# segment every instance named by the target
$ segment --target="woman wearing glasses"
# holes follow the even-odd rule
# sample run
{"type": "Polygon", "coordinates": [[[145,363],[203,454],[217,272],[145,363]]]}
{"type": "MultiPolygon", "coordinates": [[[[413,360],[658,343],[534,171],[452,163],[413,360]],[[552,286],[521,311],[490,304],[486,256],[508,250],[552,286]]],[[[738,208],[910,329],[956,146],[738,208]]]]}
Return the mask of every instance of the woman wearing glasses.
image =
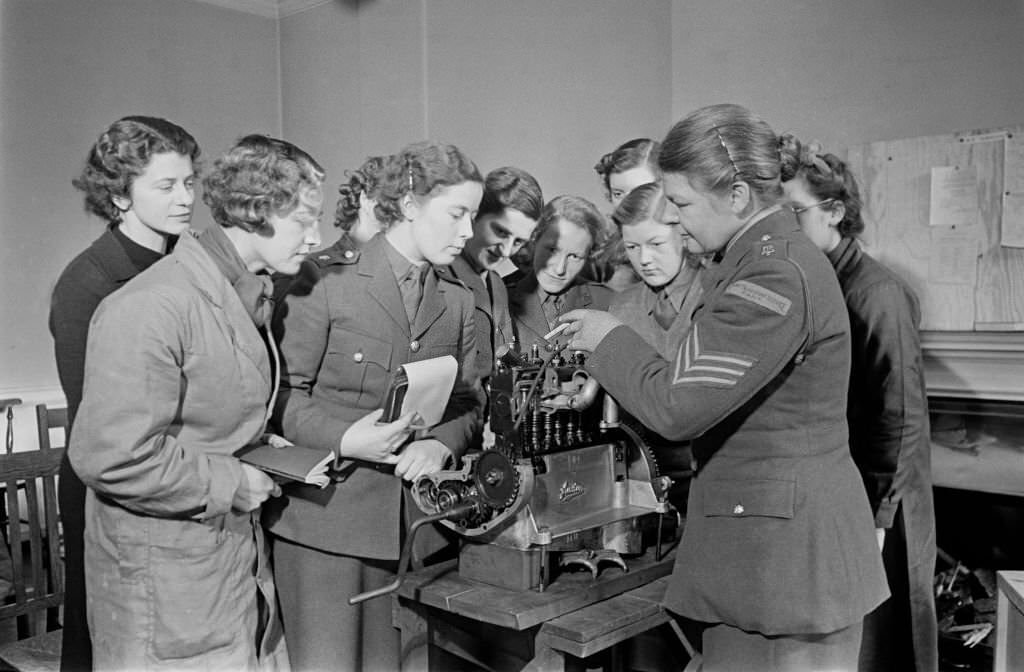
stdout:
{"type": "Polygon", "coordinates": [[[840,282],[851,322],[852,362],[848,411],[851,454],[861,473],[874,516],[877,537],[892,597],[865,619],[860,666],[861,670],[937,670],[936,616],[932,587],[935,559],[935,527],[930,472],[929,426],[919,336],[920,307],[912,289],[898,276],[863,252],[857,240],[864,228],[858,186],[847,166],[833,154],[821,154],[816,144],[804,145],[791,135],[783,138],[783,187],[804,232],[829,258],[840,282]]]}
{"type": "Polygon", "coordinates": [[[692,439],[695,468],[688,499],[687,522],[663,604],[700,632],[705,671],[856,670],[863,617],[887,597],[884,572],[874,541],[870,509],[847,443],[845,383],[850,368],[849,323],[838,282],[827,260],[800,231],[791,211],[783,207],[778,138],[766,123],[739,105],[717,105],[697,110],[671,128],[658,159],[666,198],[678,208],[680,225],[706,252],[721,252],[721,261],[706,273],[704,297],[687,334],[668,360],[615,317],[596,311],[574,311],[563,316],[571,348],[592,351],[587,368],[623,407],[647,426],[670,440],[692,439]]]}

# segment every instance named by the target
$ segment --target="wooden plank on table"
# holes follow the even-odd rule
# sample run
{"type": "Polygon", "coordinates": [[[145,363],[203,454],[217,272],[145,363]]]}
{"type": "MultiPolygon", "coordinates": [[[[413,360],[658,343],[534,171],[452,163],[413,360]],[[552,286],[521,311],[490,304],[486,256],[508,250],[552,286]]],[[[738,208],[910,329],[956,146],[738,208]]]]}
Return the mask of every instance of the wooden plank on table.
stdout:
{"type": "Polygon", "coordinates": [[[647,555],[628,561],[630,570],[625,572],[618,568],[604,567],[596,580],[588,573],[564,573],[542,593],[532,590],[518,591],[461,578],[453,566],[409,574],[399,589],[399,595],[426,605],[488,623],[516,630],[527,629],[586,606],[644,585],[671,573],[674,557],[670,554],[656,563],[650,551],[647,555]]]}

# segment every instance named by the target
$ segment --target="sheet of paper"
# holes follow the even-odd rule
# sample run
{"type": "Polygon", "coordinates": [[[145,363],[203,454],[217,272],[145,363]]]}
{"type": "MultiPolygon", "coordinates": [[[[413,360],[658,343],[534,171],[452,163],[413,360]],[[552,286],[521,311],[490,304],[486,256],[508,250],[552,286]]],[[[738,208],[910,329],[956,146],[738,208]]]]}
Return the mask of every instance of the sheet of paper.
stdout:
{"type": "Polygon", "coordinates": [[[1003,198],[1003,206],[1000,244],[1005,247],[1024,247],[1024,192],[1005,194],[1003,198]]]}
{"type": "Polygon", "coordinates": [[[1006,137],[1004,147],[1004,193],[1019,194],[1024,192],[1024,137],[1020,134],[1011,133],[1006,137]]]}
{"type": "Polygon", "coordinates": [[[402,367],[407,377],[408,385],[402,405],[402,414],[416,410],[424,421],[416,426],[430,427],[439,423],[443,417],[458,371],[458,365],[456,360],[451,354],[439,357],[405,364],[402,367]]]}
{"type": "Polygon", "coordinates": [[[934,230],[932,234],[931,247],[929,258],[929,282],[933,283],[975,286],[977,281],[978,246],[977,239],[973,236],[945,230],[934,230]]]}
{"type": "Polygon", "coordinates": [[[929,225],[933,227],[956,228],[965,228],[974,227],[978,221],[978,183],[976,166],[937,166],[931,168],[931,179],[929,225]]]}

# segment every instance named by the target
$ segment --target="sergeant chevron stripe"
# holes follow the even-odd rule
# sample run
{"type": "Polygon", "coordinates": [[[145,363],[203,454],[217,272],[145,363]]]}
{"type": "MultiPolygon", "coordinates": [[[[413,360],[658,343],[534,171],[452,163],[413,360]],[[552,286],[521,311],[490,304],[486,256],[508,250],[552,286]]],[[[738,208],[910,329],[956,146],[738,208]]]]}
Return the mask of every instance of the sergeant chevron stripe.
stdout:
{"type": "Polygon", "coordinates": [[[688,384],[709,385],[723,387],[733,387],[758,360],[736,354],[703,350],[700,344],[699,325],[695,324],[692,328],[689,336],[681,346],[677,358],[673,385],[688,384]]]}

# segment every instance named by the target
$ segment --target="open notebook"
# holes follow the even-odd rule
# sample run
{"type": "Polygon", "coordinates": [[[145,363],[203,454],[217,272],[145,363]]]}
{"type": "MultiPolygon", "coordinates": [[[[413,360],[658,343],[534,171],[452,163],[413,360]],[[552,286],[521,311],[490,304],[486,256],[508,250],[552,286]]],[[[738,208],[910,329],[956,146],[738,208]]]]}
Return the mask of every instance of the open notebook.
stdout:
{"type": "Polygon", "coordinates": [[[269,474],[277,480],[284,479],[310,484],[323,488],[331,481],[327,472],[334,459],[333,452],[292,444],[281,437],[269,434],[264,436],[262,442],[246,446],[235,454],[240,460],[269,474]]]}

